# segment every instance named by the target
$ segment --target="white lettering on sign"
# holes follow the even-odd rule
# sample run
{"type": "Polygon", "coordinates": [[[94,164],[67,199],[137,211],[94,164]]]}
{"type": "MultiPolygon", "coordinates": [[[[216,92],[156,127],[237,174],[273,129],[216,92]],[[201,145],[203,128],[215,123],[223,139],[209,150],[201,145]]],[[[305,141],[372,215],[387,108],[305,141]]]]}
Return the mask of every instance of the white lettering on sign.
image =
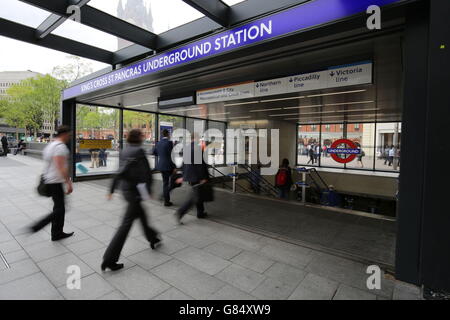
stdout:
{"type": "Polygon", "coordinates": [[[255,87],[253,81],[248,83],[238,84],[236,85],[204,90],[197,92],[197,104],[218,102],[221,101],[227,101],[239,99],[251,98],[255,96],[255,87]]]}
{"type": "Polygon", "coordinates": [[[287,90],[288,83],[288,79],[286,78],[278,78],[280,79],[276,79],[264,81],[260,81],[255,83],[255,97],[262,96],[281,94],[285,93],[287,90]]]}
{"type": "Polygon", "coordinates": [[[288,92],[298,92],[305,91],[322,89],[327,87],[326,73],[322,71],[323,72],[317,72],[297,75],[289,77],[288,84],[288,92]]]}
{"type": "Polygon", "coordinates": [[[366,64],[354,65],[331,69],[328,70],[328,88],[347,86],[361,84],[366,84],[372,82],[372,66],[371,62],[366,64]]]}
{"type": "Polygon", "coordinates": [[[362,63],[344,66],[332,67],[327,70],[309,73],[295,75],[287,77],[236,85],[232,85],[225,87],[202,90],[197,92],[197,103],[208,103],[248,98],[274,95],[297,92],[325,89],[354,85],[367,84],[372,82],[372,62],[362,63]]]}

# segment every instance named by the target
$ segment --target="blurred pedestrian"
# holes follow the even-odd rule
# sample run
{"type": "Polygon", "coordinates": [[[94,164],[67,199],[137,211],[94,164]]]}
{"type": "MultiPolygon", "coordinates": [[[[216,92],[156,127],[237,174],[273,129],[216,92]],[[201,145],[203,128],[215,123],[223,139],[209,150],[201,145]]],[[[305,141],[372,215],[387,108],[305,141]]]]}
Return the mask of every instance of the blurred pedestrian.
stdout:
{"type": "Polygon", "coordinates": [[[162,132],[162,140],[158,141],[154,149],[153,153],[156,158],[156,170],[160,171],[162,176],[163,186],[163,190],[164,206],[172,206],[173,204],[170,200],[170,179],[172,175],[176,173],[176,167],[172,159],[172,151],[174,146],[172,141],[170,139],[170,132],[165,128],[162,132]]]}
{"type": "Polygon", "coordinates": [[[69,126],[61,126],[57,128],[56,139],[45,147],[43,151],[43,158],[46,164],[46,168],[43,174],[43,183],[45,184],[47,195],[52,198],[54,204],[52,212],[31,227],[31,232],[36,232],[44,228],[47,224],[51,223],[51,237],[52,241],[60,240],[72,236],[73,232],[67,233],[63,232],[65,216],[65,194],[71,194],[73,190],[72,182],[69,173],[69,164],[68,166],[69,151],[66,145],[70,140],[71,130],[69,126]],[[64,184],[66,184],[66,190],[64,193],[64,184]]]}
{"type": "Polygon", "coordinates": [[[176,213],[177,220],[180,224],[183,216],[195,205],[197,210],[197,218],[202,219],[207,217],[204,206],[204,200],[201,185],[206,184],[209,176],[207,164],[205,162],[203,156],[203,151],[198,140],[198,136],[194,134],[190,143],[185,145],[183,149],[183,177],[178,179],[176,183],[187,182],[192,187],[192,191],[188,198],[176,213]]]}
{"type": "Polygon", "coordinates": [[[160,242],[157,231],[149,226],[146,214],[141,202],[151,195],[152,172],[147,158],[145,152],[141,146],[144,138],[142,132],[138,129],[134,129],[129,132],[127,139],[128,145],[120,155],[120,168],[118,173],[113,180],[108,197],[110,201],[119,181],[120,181],[124,197],[128,204],[126,211],[121,224],[110,243],[104,254],[101,266],[102,271],[109,269],[113,271],[123,268],[123,264],[117,263],[129,232],[135,219],[139,218],[143,228],[145,236],[149,242],[152,249],[160,242]]]}

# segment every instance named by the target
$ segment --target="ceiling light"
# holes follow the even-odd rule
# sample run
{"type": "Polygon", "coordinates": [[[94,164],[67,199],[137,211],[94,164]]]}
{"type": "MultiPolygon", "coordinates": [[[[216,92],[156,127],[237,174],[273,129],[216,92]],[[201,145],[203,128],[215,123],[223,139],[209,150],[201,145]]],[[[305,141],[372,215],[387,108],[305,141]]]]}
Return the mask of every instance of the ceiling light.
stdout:
{"type": "Polygon", "coordinates": [[[282,108],[284,109],[294,109],[309,108],[320,107],[324,105],[319,104],[317,105],[311,105],[303,106],[287,107],[282,108]]]}
{"type": "Polygon", "coordinates": [[[304,96],[298,96],[296,97],[282,98],[274,99],[262,100],[259,102],[273,102],[277,101],[292,100],[307,98],[304,96]]]}
{"type": "Polygon", "coordinates": [[[224,106],[231,106],[242,105],[251,104],[258,103],[261,101],[252,101],[248,102],[242,102],[238,103],[224,104],[224,106]]]}
{"type": "Polygon", "coordinates": [[[248,112],[261,112],[272,111],[281,110],[284,108],[271,108],[269,109],[265,109],[251,110],[248,112]]]}
{"type": "Polygon", "coordinates": [[[142,106],[147,105],[153,105],[158,103],[156,102],[148,102],[150,103],[146,103],[142,104],[142,106]]]}
{"type": "Polygon", "coordinates": [[[286,116],[295,115],[300,115],[297,113],[289,113],[287,114],[276,114],[268,115],[272,117],[286,116]]]}
{"type": "Polygon", "coordinates": [[[199,110],[203,108],[200,107],[194,107],[196,108],[181,109],[177,109],[173,110],[167,109],[165,110],[172,112],[182,112],[186,111],[199,110]]]}
{"type": "Polygon", "coordinates": [[[325,96],[336,95],[343,94],[354,93],[367,91],[367,89],[361,89],[359,90],[346,91],[338,92],[326,93],[320,94],[308,95],[307,97],[309,98],[314,97],[325,96]]]}
{"type": "Polygon", "coordinates": [[[240,119],[247,119],[252,117],[250,116],[243,116],[239,117],[231,117],[227,118],[213,119],[216,120],[225,120],[240,119]]]}
{"type": "Polygon", "coordinates": [[[360,101],[356,102],[350,102],[340,103],[336,103],[324,104],[324,106],[331,106],[344,105],[348,105],[361,104],[374,103],[374,101],[360,101]]]}

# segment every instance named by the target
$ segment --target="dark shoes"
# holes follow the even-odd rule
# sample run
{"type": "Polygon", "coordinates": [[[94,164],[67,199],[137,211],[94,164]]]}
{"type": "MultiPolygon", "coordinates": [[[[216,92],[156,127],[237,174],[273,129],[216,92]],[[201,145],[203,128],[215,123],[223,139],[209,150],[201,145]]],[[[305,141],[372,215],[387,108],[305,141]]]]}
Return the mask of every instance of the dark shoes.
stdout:
{"type": "Polygon", "coordinates": [[[64,239],[72,236],[73,234],[74,236],[74,232],[66,233],[64,233],[64,232],[60,234],[55,236],[52,236],[52,241],[56,241],[64,239]]]}
{"type": "Polygon", "coordinates": [[[169,201],[170,202],[165,202],[164,205],[165,207],[169,207],[173,205],[173,203],[169,201]]]}
{"type": "Polygon", "coordinates": [[[160,245],[161,240],[158,238],[156,238],[151,241],[150,242],[150,247],[154,250],[159,243],[160,245]]]}
{"type": "Polygon", "coordinates": [[[208,217],[208,214],[205,212],[201,213],[203,214],[198,214],[197,217],[199,219],[204,219],[208,217]]]}
{"type": "Polygon", "coordinates": [[[116,271],[122,269],[124,266],[124,264],[120,263],[109,263],[103,262],[101,265],[101,270],[104,271],[107,269],[110,269],[112,271],[116,271]]]}

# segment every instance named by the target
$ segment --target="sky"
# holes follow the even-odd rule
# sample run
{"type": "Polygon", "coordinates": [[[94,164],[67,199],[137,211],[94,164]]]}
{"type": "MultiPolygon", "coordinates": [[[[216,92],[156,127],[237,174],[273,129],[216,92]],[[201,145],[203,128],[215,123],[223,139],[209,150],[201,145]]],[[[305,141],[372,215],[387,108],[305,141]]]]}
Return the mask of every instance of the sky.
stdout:
{"type": "MultiPolygon", "coordinates": [[[[42,73],[51,73],[54,67],[67,63],[67,53],[57,51],[0,36],[0,71],[15,71],[30,70],[42,73]]],[[[189,6],[181,0],[140,0],[148,10],[152,10],[153,24],[150,31],[158,34],[178,26],[202,17],[201,13],[189,6]]],[[[62,25],[55,30],[54,34],[111,51],[116,51],[118,47],[118,41],[116,37],[67,19],[62,25]]],[[[35,28],[50,14],[46,11],[26,4],[18,0],[0,0],[0,18],[11,20],[35,28]]],[[[89,5],[117,17],[117,10],[120,0],[91,0],[89,5]]],[[[108,65],[96,61],[85,59],[89,62],[94,72],[108,66],[108,65]]],[[[245,0],[224,0],[227,4],[232,5],[245,0]]],[[[127,0],[122,0],[122,7],[126,5],[127,0]]]]}

